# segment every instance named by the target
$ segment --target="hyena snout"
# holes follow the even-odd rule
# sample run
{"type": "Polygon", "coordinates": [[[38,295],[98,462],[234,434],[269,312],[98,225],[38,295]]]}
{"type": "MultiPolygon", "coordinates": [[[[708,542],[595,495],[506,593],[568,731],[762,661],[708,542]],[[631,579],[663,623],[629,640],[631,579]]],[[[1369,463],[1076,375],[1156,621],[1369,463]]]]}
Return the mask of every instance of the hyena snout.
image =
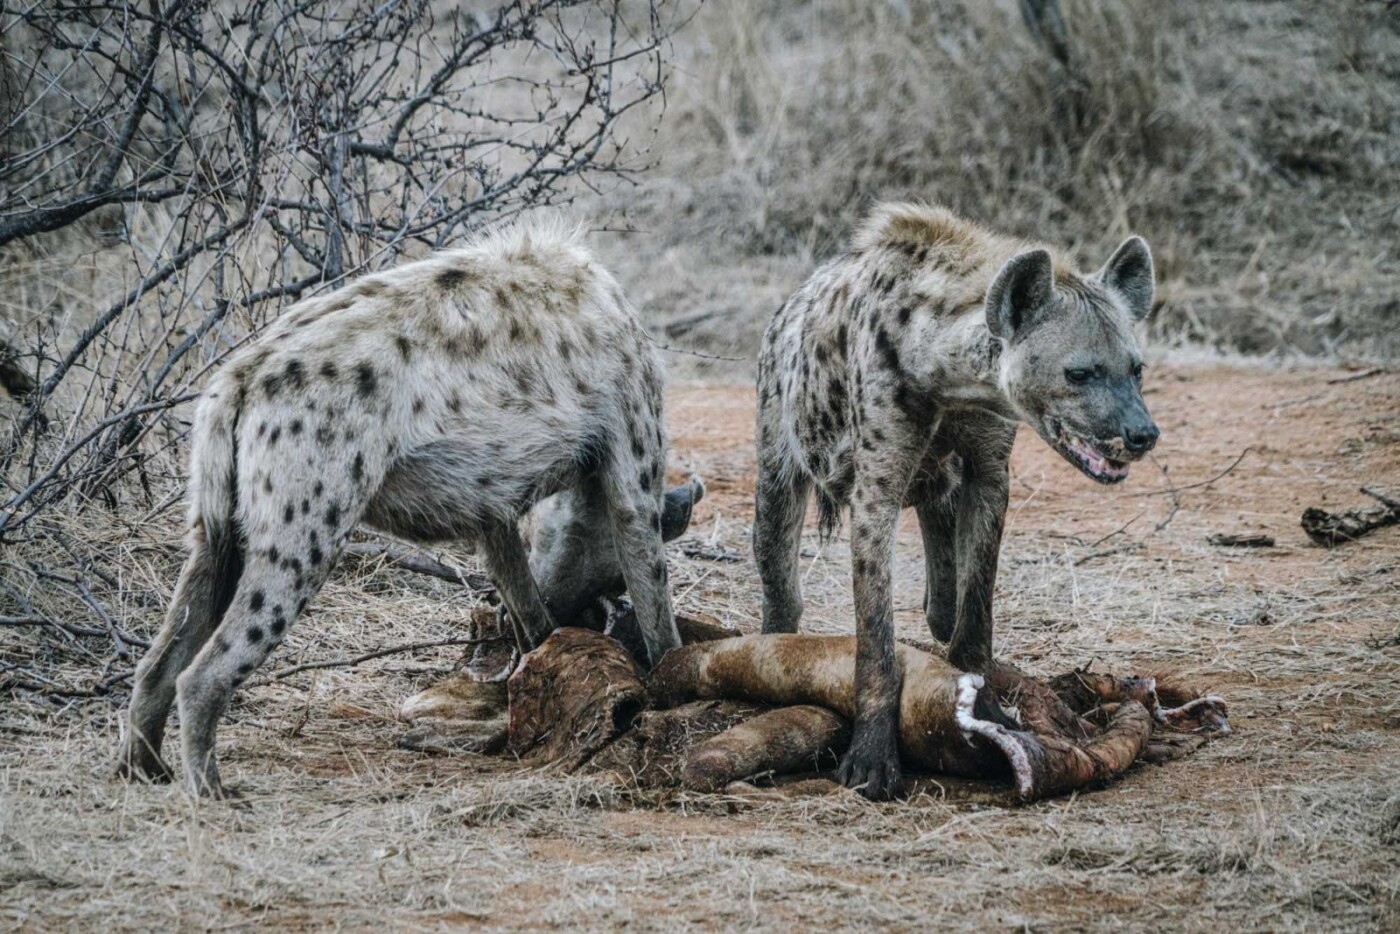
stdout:
{"type": "Polygon", "coordinates": [[[1144,455],[1153,449],[1160,435],[1160,431],[1157,425],[1150,420],[1136,422],[1130,422],[1123,427],[1122,434],[1123,443],[1127,451],[1133,455],[1140,456],[1144,455]]]}

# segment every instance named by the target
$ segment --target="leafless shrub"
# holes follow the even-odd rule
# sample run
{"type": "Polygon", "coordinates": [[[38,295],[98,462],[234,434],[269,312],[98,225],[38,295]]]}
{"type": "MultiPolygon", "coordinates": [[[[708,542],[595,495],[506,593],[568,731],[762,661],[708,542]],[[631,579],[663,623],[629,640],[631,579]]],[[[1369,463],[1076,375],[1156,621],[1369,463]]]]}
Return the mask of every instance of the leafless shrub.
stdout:
{"type": "Polygon", "coordinates": [[[639,169],[641,152],[618,133],[629,111],[650,112],[663,90],[663,51],[677,19],[665,0],[517,0],[497,7],[446,7],[423,0],[256,0],[246,5],[197,0],[3,2],[0,6],[0,121],[0,264],[16,287],[7,300],[25,302],[27,349],[6,365],[27,372],[31,383],[0,461],[9,490],[0,513],[0,542],[25,538],[46,508],[75,493],[115,504],[125,491],[117,480],[135,471],[148,509],[160,507],[185,429],[180,407],[193,397],[201,375],[288,302],[409,254],[450,243],[483,224],[568,197],[575,188],[639,169]],[[84,292],[99,303],[87,311],[84,292]]]}

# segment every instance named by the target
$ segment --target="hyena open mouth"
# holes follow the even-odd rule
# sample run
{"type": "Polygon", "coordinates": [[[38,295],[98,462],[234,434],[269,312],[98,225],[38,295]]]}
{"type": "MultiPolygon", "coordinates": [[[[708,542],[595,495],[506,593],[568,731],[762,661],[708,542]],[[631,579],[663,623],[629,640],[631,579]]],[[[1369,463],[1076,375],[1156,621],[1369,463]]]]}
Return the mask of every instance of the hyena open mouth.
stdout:
{"type": "Polygon", "coordinates": [[[1055,450],[1087,476],[1102,484],[1109,485],[1121,482],[1127,478],[1129,471],[1129,463],[1110,456],[1098,449],[1095,442],[1073,433],[1057,420],[1047,417],[1045,421],[1045,436],[1055,450]]]}

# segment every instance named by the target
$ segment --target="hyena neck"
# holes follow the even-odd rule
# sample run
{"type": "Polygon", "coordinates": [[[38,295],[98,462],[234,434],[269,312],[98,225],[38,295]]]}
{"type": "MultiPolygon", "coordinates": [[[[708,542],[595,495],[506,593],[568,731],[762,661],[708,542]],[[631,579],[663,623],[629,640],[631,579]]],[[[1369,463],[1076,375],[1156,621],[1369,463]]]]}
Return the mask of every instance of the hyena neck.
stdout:
{"type": "Polygon", "coordinates": [[[909,374],[929,395],[951,409],[971,408],[991,411],[1008,418],[1017,418],[1002,385],[1001,376],[1002,343],[991,335],[981,314],[966,313],[951,324],[940,327],[923,336],[924,353],[915,358],[925,362],[923,371],[909,374]]]}

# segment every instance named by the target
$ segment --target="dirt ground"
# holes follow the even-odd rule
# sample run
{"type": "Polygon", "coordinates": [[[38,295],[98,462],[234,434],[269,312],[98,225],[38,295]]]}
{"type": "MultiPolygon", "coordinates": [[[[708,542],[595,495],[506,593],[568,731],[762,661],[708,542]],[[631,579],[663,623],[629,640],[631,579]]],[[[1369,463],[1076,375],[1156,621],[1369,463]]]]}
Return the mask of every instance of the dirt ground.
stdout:
{"type": "MultiPolygon", "coordinates": [[[[452,666],[454,649],[437,649],[256,683],[242,693],[220,735],[225,778],[245,795],[239,802],[192,805],[173,789],[126,786],[108,777],[117,733],[114,704],[13,694],[0,701],[0,924],[21,930],[180,927],[403,928],[922,926],[967,929],[1400,929],[1400,527],[1330,551],[1311,545],[1297,524],[1304,507],[1366,505],[1359,486],[1400,484],[1400,374],[1179,364],[1152,370],[1147,398],[1164,432],[1157,452],[1121,488],[1097,488],[1030,436],[1018,443],[998,594],[998,652],[1041,675],[1090,663],[1113,672],[1179,671],[1229,699],[1234,733],[1167,767],[1140,766],[1109,788],[1025,807],[931,783],[913,799],[875,805],[849,794],[772,804],[701,795],[645,796],[589,778],[522,771],[512,764],[474,756],[435,757],[396,748],[398,703],[452,666]],[[1245,549],[1211,545],[1209,534],[1266,532],[1275,546],[1245,549]]],[[[672,548],[675,603],[750,631],[758,625],[757,581],[747,552],[753,481],[752,390],[740,385],[677,384],[669,396],[675,471],[701,473],[710,488],[688,536],[672,548]]],[[[269,668],[352,655],[381,646],[451,636],[473,605],[446,584],[364,562],[343,568],[269,668]]],[[[803,558],[808,630],[849,631],[852,625],[845,537],[821,549],[811,528],[803,558]]],[[[113,541],[130,558],[129,593],[167,595],[178,555],[174,525],[113,541]]],[[[922,561],[912,513],[901,526],[896,599],[899,634],[921,638],[922,561]]],[[[139,633],[157,626],[161,601],[131,599],[126,624],[139,633]]],[[[6,656],[37,652],[38,631],[0,628],[6,656]]]]}

